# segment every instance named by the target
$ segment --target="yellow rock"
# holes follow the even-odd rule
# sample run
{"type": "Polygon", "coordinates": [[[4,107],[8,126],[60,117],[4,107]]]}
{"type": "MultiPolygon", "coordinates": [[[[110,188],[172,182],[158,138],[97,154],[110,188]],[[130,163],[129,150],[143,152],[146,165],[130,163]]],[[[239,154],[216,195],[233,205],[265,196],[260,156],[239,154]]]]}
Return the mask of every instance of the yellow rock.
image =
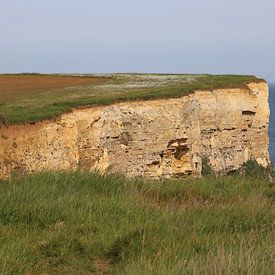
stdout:
{"type": "Polygon", "coordinates": [[[237,169],[246,161],[252,159],[264,166],[270,165],[268,146],[269,142],[268,135],[269,117],[268,94],[268,86],[266,82],[248,84],[246,89],[222,89],[211,91],[198,91],[193,94],[179,98],[175,98],[144,101],[126,102],[105,106],[100,106],[83,109],[77,109],[54,120],[25,125],[17,125],[0,128],[0,169],[1,177],[6,177],[18,173],[31,173],[36,171],[85,169],[104,171],[108,170],[121,172],[129,176],[142,176],[155,179],[181,177],[190,175],[197,176],[201,175],[202,158],[207,158],[214,171],[224,173],[237,169]]]}

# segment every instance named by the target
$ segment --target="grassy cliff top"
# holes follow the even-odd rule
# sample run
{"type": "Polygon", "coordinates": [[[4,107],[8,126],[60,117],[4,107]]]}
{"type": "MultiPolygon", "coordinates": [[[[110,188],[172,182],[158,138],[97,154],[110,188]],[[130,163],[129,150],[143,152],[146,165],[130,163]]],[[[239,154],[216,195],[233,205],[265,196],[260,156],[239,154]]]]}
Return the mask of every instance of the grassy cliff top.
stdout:
{"type": "Polygon", "coordinates": [[[181,74],[177,75],[159,74],[104,74],[82,75],[68,75],[56,74],[52,75],[32,74],[4,74],[0,76],[0,123],[5,125],[12,124],[33,122],[54,117],[69,111],[74,107],[100,105],[107,105],[116,102],[141,99],[146,100],[160,98],[179,97],[190,94],[197,90],[211,90],[221,88],[233,88],[246,87],[245,83],[252,82],[264,81],[253,76],[231,75],[193,75],[181,74]]]}

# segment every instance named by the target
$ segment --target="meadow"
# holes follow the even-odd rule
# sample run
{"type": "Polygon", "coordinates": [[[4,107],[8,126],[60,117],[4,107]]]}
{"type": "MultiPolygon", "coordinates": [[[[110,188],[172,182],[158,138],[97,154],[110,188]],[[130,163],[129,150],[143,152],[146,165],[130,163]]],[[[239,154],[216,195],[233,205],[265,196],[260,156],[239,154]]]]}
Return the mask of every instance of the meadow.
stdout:
{"type": "Polygon", "coordinates": [[[29,176],[22,176],[0,181],[1,188],[0,199],[0,274],[7,274],[275,274],[275,184],[270,182],[261,171],[239,175],[216,178],[209,176],[198,179],[187,179],[152,182],[139,179],[128,179],[119,175],[78,172],[41,173],[29,176]]]}
{"type": "Polygon", "coordinates": [[[5,125],[34,122],[47,119],[53,118],[63,113],[71,111],[73,108],[98,105],[107,105],[117,102],[133,100],[147,100],[159,98],[179,97],[190,94],[197,90],[211,90],[221,88],[246,88],[246,82],[264,81],[253,76],[231,75],[208,75],[206,74],[198,75],[138,74],[120,74],[66,75],[54,74],[56,75],[24,74],[10,75],[2,74],[0,77],[0,123],[5,125]]]}

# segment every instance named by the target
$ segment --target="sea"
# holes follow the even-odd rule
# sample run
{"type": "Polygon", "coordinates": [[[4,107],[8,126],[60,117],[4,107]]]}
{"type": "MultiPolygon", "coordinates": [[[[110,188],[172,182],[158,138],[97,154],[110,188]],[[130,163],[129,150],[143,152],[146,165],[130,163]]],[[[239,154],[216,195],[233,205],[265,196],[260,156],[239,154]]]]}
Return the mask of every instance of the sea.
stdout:
{"type": "Polygon", "coordinates": [[[269,144],[270,142],[269,149],[270,155],[273,166],[274,168],[275,164],[275,84],[271,84],[270,86],[269,95],[270,114],[270,118],[269,133],[269,144]]]}

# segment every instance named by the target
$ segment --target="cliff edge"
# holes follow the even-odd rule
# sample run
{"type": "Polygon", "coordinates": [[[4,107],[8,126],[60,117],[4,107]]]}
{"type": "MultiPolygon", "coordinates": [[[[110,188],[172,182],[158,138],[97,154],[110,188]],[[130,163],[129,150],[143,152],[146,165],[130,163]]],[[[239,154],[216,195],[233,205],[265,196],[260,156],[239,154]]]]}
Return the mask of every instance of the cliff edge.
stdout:
{"type": "Polygon", "coordinates": [[[270,166],[268,128],[269,122],[268,87],[267,82],[251,82],[244,88],[227,88],[202,91],[198,90],[191,94],[177,98],[128,101],[104,106],[97,106],[77,109],[50,120],[22,125],[1,126],[0,131],[0,177],[7,177],[13,174],[29,173],[41,171],[83,169],[105,171],[116,171],[131,176],[142,176],[155,179],[191,176],[201,176],[202,160],[206,159],[216,173],[228,173],[237,169],[245,162],[249,160],[255,160],[264,167],[270,166]]]}

